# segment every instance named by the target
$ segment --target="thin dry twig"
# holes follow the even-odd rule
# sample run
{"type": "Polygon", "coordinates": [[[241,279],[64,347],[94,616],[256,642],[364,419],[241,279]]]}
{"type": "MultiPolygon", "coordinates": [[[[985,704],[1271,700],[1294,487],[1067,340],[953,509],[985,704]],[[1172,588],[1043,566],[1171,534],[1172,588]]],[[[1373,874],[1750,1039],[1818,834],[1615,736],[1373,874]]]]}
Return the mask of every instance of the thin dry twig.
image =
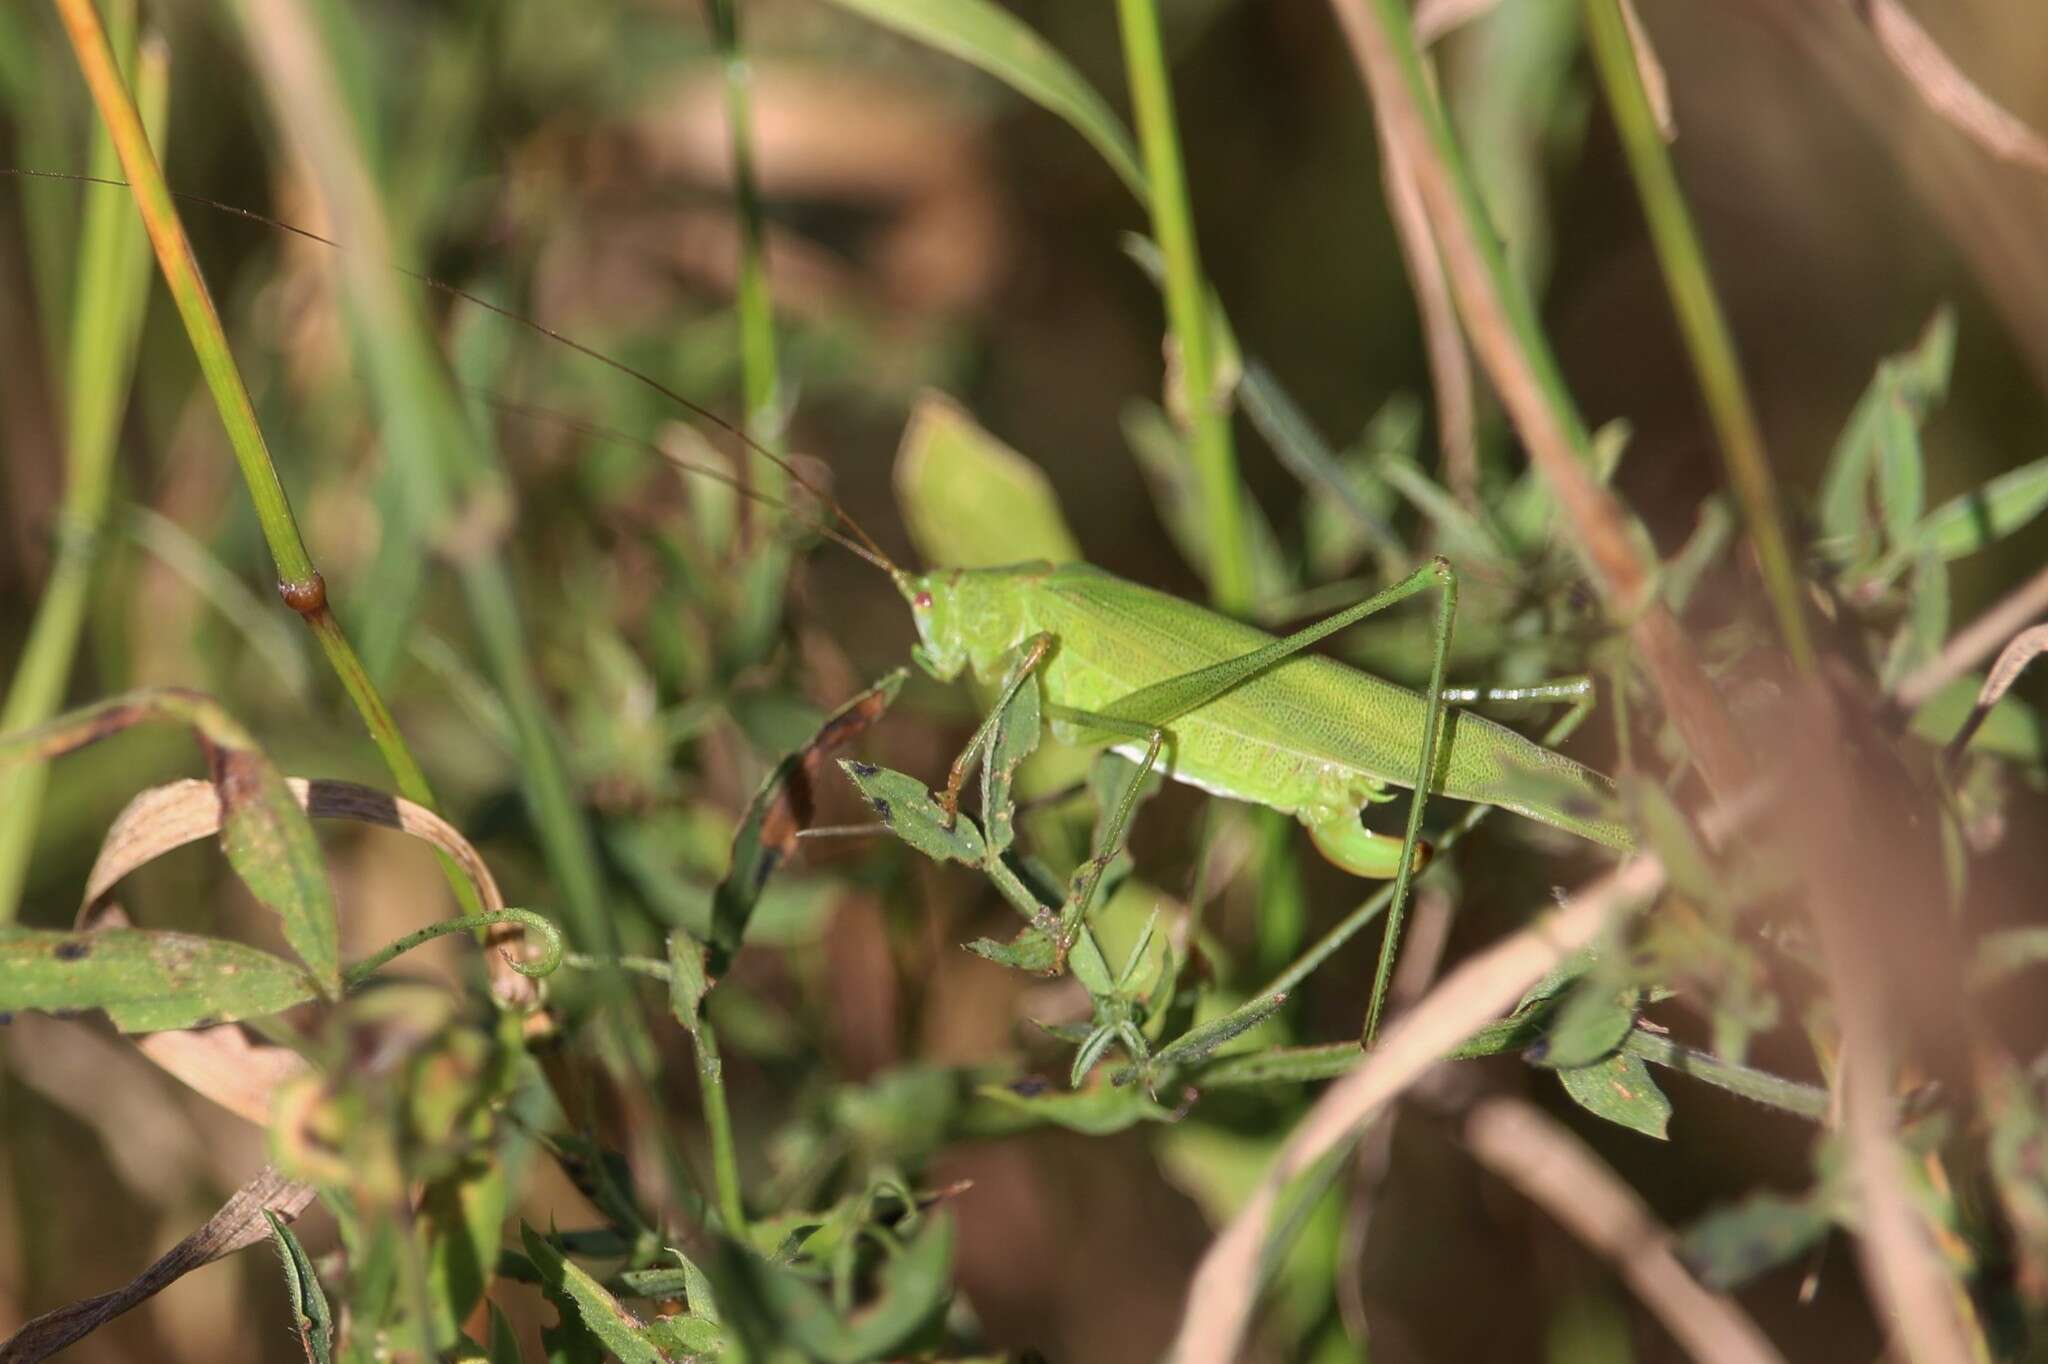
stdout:
{"type": "Polygon", "coordinates": [[[1998,158],[2037,171],[2048,172],[2048,142],[1983,91],[1957,65],[1898,0],[1851,0],[1852,8],[1870,29],[1887,58],[1934,113],[1985,151],[1998,158]]]}
{"type": "Polygon", "coordinates": [[[1932,840],[1910,838],[1917,796],[1902,776],[1873,756],[1882,748],[1869,719],[1846,710],[1817,682],[1786,690],[1774,707],[1772,742],[1787,771],[1801,774],[1796,787],[1781,791],[1771,813],[1775,834],[1800,859],[1807,907],[1818,941],[1842,1042],[1836,1089],[1859,1213],[1858,1253],[1863,1275],[1900,1356],[1920,1364],[1959,1364],[1977,1358],[1960,1288],[1941,1255],[1908,1175],[1908,1157],[1899,1144],[1896,1084],[1902,1045],[1912,1044],[1916,1063],[1954,1072],[1971,1051],[1961,963],[1943,916],[1928,911],[1942,902],[1942,877],[1932,840]],[[1872,828],[1897,831],[1886,838],[1870,838],[1872,828]]]}
{"type": "Polygon", "coordinates": [[[2000,649],[2048,609],[2048,568],[2044,568],[1968,625],[1951,636],[1936,657],[1906,676],[1894,690],[1898,705],[1910,713],[1926,703],[1938,691],[2000,649]]]}
{"type": "Polygon", "coordinates": [[[0,1346],[0,1364],[34,1364],[68,1347],[110,1320],[130,1310],[191,1271],[270,1236],[264,1210],[271,1210],[288,1220],[296,1217],[314,1198],[313,1187],[287,1178],[273,1167],[267,1166],[235,1192],[215,1215],[123,1288],[76,1302],[33,1319],[0,1346]]]}
{"type": "Polygon", "coordinates": [[[1989,714],[2033,661],[2048,649],[2048,625],[2037,625],[2021,632],[2010,641],[1992,665],[1965,722],[1948,744],[1947,753],[1950,760],[1961,754],[1989,714]]]}
{"type": "Polygon", "coordinates": [[[1477,1103],[1465,1121],[1464,1141],[1475,1156],[1608,1261],[1693,1358],[1718,1364],[1782,1364],[1782,1357],[1749,1316],[1729,1297],[1706,1289],[1686,1270],[1672,1250],[1673,1238],[1637,1196],[1589,1147],[1556,1121],[1523,1100],[1497,1097],[1477,1103]]]}
{"type": "Polygon", "coordinates": [[[1618,7],[1625,25],[1643,89],[1652,111],[1660,135],[1667,144],[1675,140],[1677,133],[1666,71],[1647,34],[1633,0],[1620,0],[1618,7]]]}
{"type": "Polygon", "coordinates": [[[1654,592],[1653,575],[1614,496],[1593,479],[1581,452],[1585,439],[1570,426],[1576,415],[1559,410],[1536,365],[1521,347],[1511,301],[1498,288],[1453,171],[1437,145],[1426,109],[1370,0],[1332,0],[1362,74],[1384,136],[1401,147],[1413,173],[1469,337],[1535,465],[1540,469],[1577,534],[1578,544],[1611,615],[1629,623],[1631,636],[1663,703],[1712,789],[1723,799],[1748,786],[1750,763],[1689,639],[1654,592]]]}
{"type": "Polygon", "coordinates": [[[1457,29],[1489,13],[1499,4],[1499,0],[1421,0],[1415,7],[1413,21],[1417,43],[1424,48],[1428,48],[1457,29]]]}
{"type": "Polygon", "coordinates": [[[1463,505],[1476,508],[1478,495],[1475,393],[1471,366],[1435,241],[1415,182],[1413,170],[1401,145],[1389,138],[1383,123],[1379,129],[1382,181],[1422,327],[1438,422],[1438,436],[1446,482],[1463,505]]]}
{"type": "Polygon", "coordinates": [[[1211,1245],[1195,1273],[1172,1357],[1178,1364],[1224,1364],[1235,1357],[1250,1318],[1267,1224],[1281,1191],[1467,1037],[1511,1006],[1528,987],[1565,956],[1592,941],[1619,911],[1656,893],[1665,882],[1662,864],[1647,855],[1629,862],[1557,909],[1458,968],[1410,1012],[1391,1025],[1362,1065],[1331,1086],[1298,1126],[1246,1205],[1211,1245]]]}

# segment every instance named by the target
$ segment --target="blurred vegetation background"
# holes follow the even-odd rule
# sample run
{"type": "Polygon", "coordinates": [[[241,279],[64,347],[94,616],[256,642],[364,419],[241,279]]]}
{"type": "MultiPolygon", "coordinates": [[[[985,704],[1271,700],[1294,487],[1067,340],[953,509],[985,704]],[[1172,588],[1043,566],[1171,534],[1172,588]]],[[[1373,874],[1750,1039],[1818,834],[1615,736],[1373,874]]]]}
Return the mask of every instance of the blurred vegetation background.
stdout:
{"type": "MultiPolygon", "coordinates": [[[[171,186],[341,238],[344,253],[193,205],[183,213],[326,590],[457,825],[484,850],[512,902],[656,956],[664,928],[700,921],[738,815],[768,767],[844,699],[906,659],[913,632],[888,582],[830,546],[797,562],[789,592],[721,582],[726,549],[773,519],[531,405],[736,466],[740,451],[624,377],[502,320],[395,279],[445,345],[463,402],[497,447],[452,456],[432,421],[405,422],[376,375],[418,357],[361,324],[365,223],[382,218],[392,256],[644,369],[737,422],[749,415],[735,302],[742,274],[723,68],[711,20],[696,3],[313,3],[143,4],[144,48],[169,57],[163,159],[171,186]],[[309,16],[367,152],[376,200],[323,216],[305,124],[279,114],[308,91],[280,30],[284,8],[309,16]],[[562,824],[534,770],[523,688],[553,726],[576,814],[562,824]],[[503,569],[497,588],[464,569],[484,556],[503,569]]],[[[1171,536],[1141,454],[1163,404],[1160,294],[1128,249],[1145,211],[1075,130],[978,71],[823,0],[743,0],[756,162],[781,388],[752,424],[807,460],[898,561],[920,558],[897,502],[892,462],[913,405],[934,388],[1044,470],[1086,557],[1121,576],[1200,599],[1204,580],[1171,536]]],[[[1679,165],[1784,488],[1804,506],[1877,363],[1911,346],[1941,304],[1956,315],[1954,380],[1924,433],[1928,506],[2040,456],[2048,365],[2048,178],[1990,160],[1923,108],[1845,5],[1643,0],[1640,14],[1668,75],[1679,165]]],[[[1437,463],[1424,342],[1383,191],[1370,110],[1328,7],[1310,0],[1180,0],[1162,7],[1201,258],[1237,337],[1338,448],[1395,444],[1437,463]]],[[[1587,418],[1633,431],[1614,483],[1666,555],[1683,545],[1723,475],[1622,156],[1583,49],[1576,2],[1507,0],[1440,41],[1441,91],[1587,418]]],[[[862,844],[813,844],[764,903],[720,1026],[749,1189],[800,1182],[789,1143],[862,1130],[848,1109],[878,1075],[1021,1058],[1056,1075],[1036,985],[957,949],[1007,917],[979,881],[862,844]]],[[[175,315],[152,276],[128,398],[112,431],[112,497],[66,696],[76,702],[144,685],[187,685],[221,698],[285,772],[391,784],[312,642],[270,596],[275,574],[175,315]]],[[[1082,1362],[1156,1357],[1212,1227],[1307,1100],[1290,1091],[1104,1137],[1054,1130],[891,1151],[922,1189],[959,1182],[956,1279],[990,1346],[1082,1362]]],[[[1335,1197],[1303,1243],[1325,1272],[1263,1348],[1290,1357],[1376,1359],[1657,1360],[1676,1352],[1597,1259],[1472,1164],[1441,1121],[1414,1110],[1396,1128],[1383,1177],[1335,1197]]],[[[207,1215],[263,1159],[263,1133],[184,1089],[99,1025],[23,1015],[0,1033],[0,1329],[130,1278],[207,1215]]],[[[0,184],[0,658],[18,660],[57,551],[79,361],[117,371],[120,347],[74,350],[73,278],[94,212],[131,212],[123,190],[11,177],[0,184]]],[[[1758,1187],[1801,1188],[1815,1140],[1807,1125],[1680,1079],[1668,1144],[1590,1119],[1513,1059],[1475,1063],[1558,1112],[1674,1225],[1758,1187]]],[[[103,831],[136,791],[193,770],[184,736],[145,728],[53,765],[29,848],[0,861],[24,924],[67,924],[103,831]]],[[[74,1349],[78,1360],[297,1359],[262,1252],[193,1275],[74,1349]]],[[[94,114],[57,20],[39,4],[0,8],[0,163],[37,171],[88,171],[94,114]]],[[[455,911],[430,856],[393,833],[326,832],[348,957],[455,911]]],[[[2048,10],[2017,0],[1954,0],[1919,15],[1961,68],[2021,119],[2048,128],[2048,10]]],[[[1747,1286],[1742,1299],[1793,1359],[1870,1358],[1881,1342],[1846,1253],[1802,1257],[1747,1286]]],[[[1593,860],[1494,825],[1460,853],[1454,955],[1503,932],[1593,860]]],[[[1280,964],[1358,897],[1332,869],[1302,861],[1296,891],[1238,880],[1209,925],[1243,961],[1280,964]],[[1279,893],[1299,922],[1262,928],[1261,906],[1279,893]]],[[[269,941],[273,936],[210,848],[185,848],[132,877],[123,901],[137,922],[269,941]]],[[[703,1169],[694,1074],[680,1029],[656,1026],[654,1108],[614,1099],[602,1120],[637,1160],[660,1127],[703,1169]]],[[[968,694],[917,678],[872,743],[892,766],[936,782],[971,721],[968,694]]],[[[1118,25],[1108,4],[1031,0],[1010,5],[1128,119],[1118,25]]],[[[1178,789],[1149,806],[1133,850],[1148,882],[1187,894],[1205,805],[1178,789]]],[[[1292,1004],[1288,1038],[1324,1042],[1355,1030],[1372,944],[1353,944],[1292,1004]]],[[[1242,478],[1290,548],[1312,533],[1301,486],[1240,416],[1242,478]]],[[[1962,622],[2041,561],[2038,528],[1955,566],[1952,617],[1962,622]]],[[[509,1209],[537,1228],[589,1224],[583,1192],[529,1149],[509,1209]]],[[[1418,626],[1373,632],[1362,655],[1407,683],[1427,673],[1418,626]]],[[[1736,565],[1712,576],[1693,617],[1705,631],[1742,618],[1752,580],[1736,565]]],[[[1752,1043],[1754,1063],[1811,1078],[1791,1014],[1752,1043]]],[[[526,1328],[551,1318],[535,1290],[505,1281],[492,1295],[526,1328]]],[[[1521,468],[1498,411],[1481,405],[1488,468],[1521,468]]],[[[410,959],[459,975],[476,954],[448,939],[410,959]]],[[[2039,885],[2039,848],[2002,849],[2004,876],[2039,885]]],[[[1572,751],[1612,770],[1613,735],[1596,721],[1572,751]]],[[[851,793],[830,791],[818,822],[859,819],[851,793]]],[[[335,1244],[317,1209],[300,1227],[316,1256],[335,1244]]]]}

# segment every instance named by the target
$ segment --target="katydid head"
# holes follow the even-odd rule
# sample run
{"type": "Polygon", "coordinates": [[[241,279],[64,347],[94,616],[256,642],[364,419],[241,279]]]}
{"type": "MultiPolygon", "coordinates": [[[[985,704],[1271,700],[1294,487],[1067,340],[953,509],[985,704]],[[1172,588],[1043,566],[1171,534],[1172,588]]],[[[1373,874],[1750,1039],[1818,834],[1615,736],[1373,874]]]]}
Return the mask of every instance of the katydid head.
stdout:
{"type": "Polygon", "coordinates": [[[898,589],[910,607],[919,638],[912,655],[920,667],[938,680],[949,681],[959,675],[970,662],[958,613],[958,573],[909,574],[897,569],[892,575],[898,589]]]}

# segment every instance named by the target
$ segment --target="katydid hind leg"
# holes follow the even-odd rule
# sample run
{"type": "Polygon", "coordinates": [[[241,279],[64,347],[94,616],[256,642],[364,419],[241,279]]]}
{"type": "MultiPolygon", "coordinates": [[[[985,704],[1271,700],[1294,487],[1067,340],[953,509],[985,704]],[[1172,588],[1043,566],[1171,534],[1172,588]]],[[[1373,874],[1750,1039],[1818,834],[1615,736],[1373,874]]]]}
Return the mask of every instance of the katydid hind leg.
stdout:
{"type": "Polygon", "coordinates": [[[1147,781],[1159,761],[1167,736],[1163,728],[1135,725],[1114,717],[1063,706],[1048,706],[1049,716],[1147,744],[1144,755],[1136,761],[1138,772],[1100,832],[1088,858],[1075,873],[1061,911],[1061,925],[1056,948],[1060,962],[1084,928],[1104,874],[1124,846],[1131,823],[1147,781]]]}
{"type": "MultiPolygon", "coordinates": [[[[1402,839],[1374,832],[1364,827],[1360,817],[1362,812],[1353,810],[1323,822],[1305,824],[1311,840],[1326,859],[1345,872],[1364,879],[1390,880],[1399,874],[1402,839]]],[[[1431,844],[1423,840],[1416,848],[1416,872],[1426,867],[1432,852],[1431,844]]]]}
{"type": "Polygon", "coordinates": [[[1425,694],[1424,722],[1407,823],[1396,866],[1394,893],[1389,905],[1383,941],[1361,1035],[1361,1045],[1369,1048],[1375,1039],[1380,1015],[1389,986],[1411,881],[1427,853],[1418,855],[1422,845],[1420,835],[1423,813],[1437,765],[1437,749],[1443,726],[1445,676],[1457,604],[1457,578],[1448,561],[1440,556],[1420,572],[1439,585],[1439,599],[1429,686],[1425,694]]]}
{"type": "Polygon", "coordinates": [[[1302,652],[1315,643],[1430,587],[1450,572],[1448,562],[1440,558],[1415,573],[1360,602],[1249,653],[1153,683],[1121,697],[1096,716],[1076,721],[1105,733],[1128,735],[1134,725],[1140,730],[1163,727],[1302,652]]]}

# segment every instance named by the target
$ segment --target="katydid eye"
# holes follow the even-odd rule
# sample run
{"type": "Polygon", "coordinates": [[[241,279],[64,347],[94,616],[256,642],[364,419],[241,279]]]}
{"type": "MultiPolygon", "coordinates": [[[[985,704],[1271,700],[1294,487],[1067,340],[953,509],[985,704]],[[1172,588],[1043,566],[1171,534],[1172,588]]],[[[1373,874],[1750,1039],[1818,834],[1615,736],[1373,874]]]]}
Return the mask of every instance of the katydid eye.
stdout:
{"type": "Polygon", "coordinates": [[[931,593],[920,591],[913,598],[914,609],[921,610],[928,610],[932,607],[934,599],[931,593]]]}

